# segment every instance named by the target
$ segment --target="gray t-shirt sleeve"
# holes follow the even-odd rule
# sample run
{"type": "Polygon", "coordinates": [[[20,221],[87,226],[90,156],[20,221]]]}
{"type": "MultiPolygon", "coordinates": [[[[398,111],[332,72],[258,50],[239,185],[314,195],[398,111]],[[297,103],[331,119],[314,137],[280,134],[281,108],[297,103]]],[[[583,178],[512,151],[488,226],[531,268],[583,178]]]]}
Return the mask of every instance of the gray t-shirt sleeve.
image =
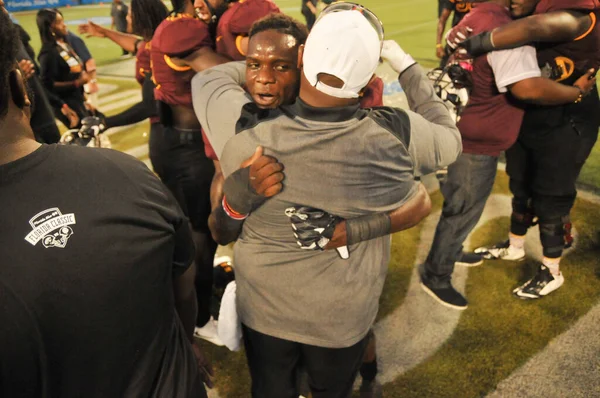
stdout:
{"type": "Polygon", "coordinates": [[[415,175],[419,176],[428,174],[448,166],[456,160],[462,151],[462,142],[460,134],[446,107],[436,93],[431,83],[420,66],[416,64],[408,69],[400,75],[399,81],[406,94],[411,111],[407,112],[410,121],[411,131],[409,153],[413,160],[415,175]]]}
{"type": "Polygon", "coordinates": [[[192,95],[194,111],[203,128],[206,135],[219,160],[226,142],[236,134],[235,127],[241,115],[243,106],[251,101],[242,87],[245,82],[245,63],[241,61],[222,64],[199,73],[192,79],[192,95]]]}

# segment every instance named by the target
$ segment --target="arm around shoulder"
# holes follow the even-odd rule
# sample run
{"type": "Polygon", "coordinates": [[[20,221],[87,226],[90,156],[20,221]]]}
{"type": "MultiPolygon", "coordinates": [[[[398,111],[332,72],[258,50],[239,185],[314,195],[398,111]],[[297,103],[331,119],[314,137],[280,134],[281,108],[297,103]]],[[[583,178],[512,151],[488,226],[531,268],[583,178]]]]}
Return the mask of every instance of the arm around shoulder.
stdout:
{"type": "Polygon", "coordinates": [[[194,111],[218,157],[220,156],[225,144],[229,138],[235,134],[235,126],[241,114],[243,106],[250,101],[242,87],[245,82],[245,66],[243,62],[232,62],[213,67],[197,74],[192,80],[192,95],[194,111]]]}

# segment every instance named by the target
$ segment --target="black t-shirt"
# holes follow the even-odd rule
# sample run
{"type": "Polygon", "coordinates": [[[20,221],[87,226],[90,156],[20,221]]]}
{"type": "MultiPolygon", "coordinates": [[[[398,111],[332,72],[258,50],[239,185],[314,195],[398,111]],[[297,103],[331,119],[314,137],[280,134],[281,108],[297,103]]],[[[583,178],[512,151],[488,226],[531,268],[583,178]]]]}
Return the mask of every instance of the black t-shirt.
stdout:
{"type": "MultiPolygon", "coordinates": [[[[38,328],[42,347],[37,354],[38,369],[33,367],[28,371],[37,374],[49,397],[205,397],[193,352],[175,310],[172,283],[173,275],[182,273],[192,261],[194,253],[189,226],[181,210],[163,185],[142,163],[127,155],[111,150],[68,146],[44,145],[30,155],[0,167],[0,279],[31,315],[28,319],[38,328]]],[[[22,341],[0,340],[0,354],[7,349],[6,345],[22,345],[25,353],[31,351],[31,342],[25,334],[22,341]]],[[[9,391],[3,397],[19,396],[9,391]]]]}
{"type": "Polygon", "coordinates": [[[37,323],[27,305],[21,301],[17,295],[0,279],[0,397],[22,398],[33,397],[44,398],[48,396],[44,382],[47,378],[46,360],[42,340],[37,323]]]}

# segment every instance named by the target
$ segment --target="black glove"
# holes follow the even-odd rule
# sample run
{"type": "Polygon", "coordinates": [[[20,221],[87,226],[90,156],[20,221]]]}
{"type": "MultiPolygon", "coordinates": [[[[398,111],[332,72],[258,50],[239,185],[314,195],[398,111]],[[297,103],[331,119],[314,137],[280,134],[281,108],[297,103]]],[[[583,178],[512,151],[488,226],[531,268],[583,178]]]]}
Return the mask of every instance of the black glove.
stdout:
{"type": "Polygon", "coordinates": [[[459,46],[464,48],[471,56],[475,57],[494,51],[494,47],[491,40],[492,32],[484,32],[470,37],[464,41],[459,44],[459,46]]]}
{"type": "Polygon", "coordinates": [[[322,210],[304,206],[292,207],[286,209],[285,213],[290,219],[296,240],[300,248],[308,250],[323,250],[332,237],[336,226],[342,219],[340,217],[334,216],[322,210]]]}

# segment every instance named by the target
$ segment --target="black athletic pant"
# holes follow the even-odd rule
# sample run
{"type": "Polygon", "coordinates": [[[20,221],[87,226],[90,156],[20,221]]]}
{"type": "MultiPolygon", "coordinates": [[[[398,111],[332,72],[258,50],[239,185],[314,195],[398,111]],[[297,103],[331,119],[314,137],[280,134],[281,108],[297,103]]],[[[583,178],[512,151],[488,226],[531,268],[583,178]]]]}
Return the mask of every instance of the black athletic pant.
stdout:
{"type": "Polygon", "coordinates": [[[211,212],[210,199],[210,187],[215,170],[213,161],[207,158],[204,151],[204,145],[200,130],[183,130],[156,124],[152,127],[150,138],[150,158],[155,171],[173,194],[192,225],[194,242],[196,247],[196,278],[195,283],[198,305],[197,326],[203,327],[210,318],[210,303],[212,294],[213,272],[213,261],[217,246],[211,236],[208,226],[208,218],[211,212]]]}
{"type": "MultiPolygon", "coordinates": [[[[580,172],[598,137],[599,122],[598,109],[594,112],[573,112],[573,106],[553,107],[551,112],[539,107],[527,111],[517,142],[506,153],[507,166],[506,170],[510,178],[510,188],[513,195],[513,215],[511,219],[511,232],[518,235],[524,235],[530,225],[520,216],[531,212],[538,217],[544,256],[551,258],[561,257],[564,244],[564,232],[563,225],[568,222],[568,217],[575,200],[577,191],[575,185],[580,172]]],[[[598,92],[594,90],[589,96],[596,96],[588,99],[593,109],[598,102],[598,92]]]]}
{"type": "Polygon", "coordinates": [[[339,349],[319,347],[281,339],[263,334],[243,325],[243,333],[245,349],[252,380],[252,398],[298,398],[297,371],[300,366],[306,371],[313,398],[345,398],[350,397],[354,381],[362,363],[363,356],[368,340],[368,335],[353,346],[339,349]]]}

